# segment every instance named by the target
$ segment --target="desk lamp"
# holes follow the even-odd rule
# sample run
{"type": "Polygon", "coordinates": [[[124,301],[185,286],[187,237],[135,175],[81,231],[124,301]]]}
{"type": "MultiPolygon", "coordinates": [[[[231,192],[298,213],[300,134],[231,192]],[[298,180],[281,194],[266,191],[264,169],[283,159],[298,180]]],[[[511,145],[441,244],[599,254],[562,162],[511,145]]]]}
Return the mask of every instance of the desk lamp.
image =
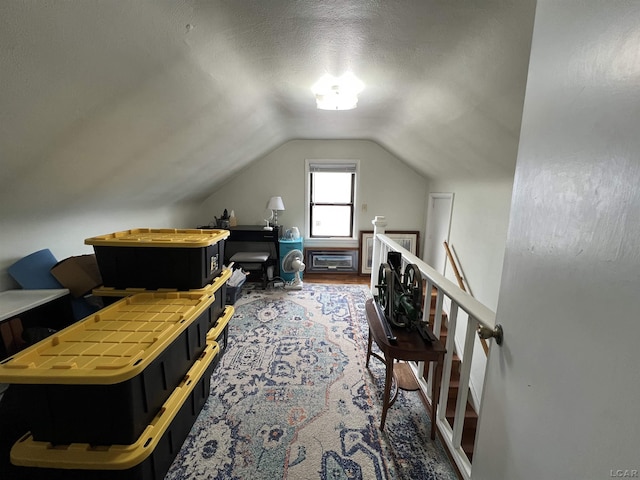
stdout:
{"type": "Polygon", "coordinates": [[[285,207],[281,196],[274,196],[269,199],[266,208],[272,210],[273,214],[273,226],[278,226],[277,213],[279,210],[284,211],[285,207]]]}

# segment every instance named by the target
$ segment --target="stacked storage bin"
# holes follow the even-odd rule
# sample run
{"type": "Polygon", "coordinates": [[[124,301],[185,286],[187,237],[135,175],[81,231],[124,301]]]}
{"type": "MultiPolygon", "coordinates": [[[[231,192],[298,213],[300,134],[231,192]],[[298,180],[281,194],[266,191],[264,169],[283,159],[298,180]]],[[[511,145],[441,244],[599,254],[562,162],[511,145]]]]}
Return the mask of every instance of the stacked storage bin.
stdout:
{"type": "Polygon", "coordinates": [[[11,449],[11,462],[28,470],[28,478],[100,480],[105,479],[162,480],[209,395],[210,378],[222,352],[218,340],[226,347],[228,321],[234,313],[233,306],[225,306],[224,284],[231,272],[222,270],[221,262],[228,231],[196,230],[158,230],[140,229],[87,239],[86,243],[93,245],[105,284],[114,297],[124,292],[122,299],[10,358],[0,364],[0,381],[20,390],[30,412],[30,430],[11,449]],[[222,305],[216,305],[215,298],[222,299],[222,305]]]}
{"type": "MultiPolygon", "coordinates": [[[[219,343],[221,356],[226,349],[228,341],[228,327],[229,321],[234,312],[234,308],[226,303],[226,298],[227,282],[232,273],[230,269],[224,269],[215,279],[212,283],[201,289],[192,289],[187,292],[192,293],[213,296],[214,298],[211,308],[211,319],[210,330],[208,336],[219,343]]],[[[149,290],[141,288],[134,288],[118,289],[103,286],[92,290],[93,296],[100,297],[105,305],[110,305],[126,297],[142,293],[149,293],[149,290]]],[[[173,289],[160,289],[156,292],[164,292],[177,291],[173,289]]]]}
{"type": "Polygon", "coordinates": [[[93,246],[97,261],[105,287],[96,290],[92,293],[108,300],[150,290],[161,292],[166,291],[188,291],[208,294],[215,296],[211,319],[211,331],[208,335],[215,340],[222,340],[222,353],[226,347],[228,332],[227,324],[234,312],[233,306],[226,306],[226,283],[231,274],[230,270],[223,270],[225,241],[231,233],[227,230],[205,229],[134,229],[93,237],[85,240],[86,244],[93,246]]]}

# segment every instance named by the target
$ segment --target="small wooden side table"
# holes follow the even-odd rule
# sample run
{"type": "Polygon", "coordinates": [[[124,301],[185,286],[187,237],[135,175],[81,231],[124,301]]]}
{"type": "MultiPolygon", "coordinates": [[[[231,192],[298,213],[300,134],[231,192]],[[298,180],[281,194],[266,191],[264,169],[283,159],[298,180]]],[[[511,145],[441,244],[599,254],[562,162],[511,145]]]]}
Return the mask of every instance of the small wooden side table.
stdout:
{"type": "Polygon", "coordinates": [[[377,309],[373,299],[368,299],[365,306],[367,319],[369,327],[369,333],[366,366],[368,369],[370,357],[374,356],[385,364],[385,382],[382,413],[380,429],[383,430],[388,409],[393,405],[397,397],[398,389],[398,383],[396,378],[396,387],[392,396],[391,391],[394,375],[394,360],[436,362],[435,375],[432,383],[431,422],[431,439],[435,439],[436,433],[437,405],[439,397],[444,360],[446,349],[440,340],[429,343],[424,341],[417,331],[410,332],[405,329],[390,327],[393,334],[396,338],[395,342],[391,342],[388,338],[383,325],[386,320],[377,309]],[[385,358],[372,351],[372,341],[375,341],[385,358]]]}

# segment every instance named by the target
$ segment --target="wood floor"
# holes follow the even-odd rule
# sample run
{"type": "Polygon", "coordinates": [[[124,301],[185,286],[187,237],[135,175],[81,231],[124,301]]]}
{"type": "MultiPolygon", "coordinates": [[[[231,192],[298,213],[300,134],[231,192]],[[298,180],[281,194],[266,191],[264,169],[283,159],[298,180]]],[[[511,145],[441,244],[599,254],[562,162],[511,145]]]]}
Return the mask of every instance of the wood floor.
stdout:
{"type": "Polygon", "coordinates": [[[311,273],[305,272],[303,278],[303,282],[314,283],[337,284],[363,284],[368,285],[370,282],[370,276],[366,275],[367,276],[362,275],[342,273],[335,274],[321,273],[311,273]]]}

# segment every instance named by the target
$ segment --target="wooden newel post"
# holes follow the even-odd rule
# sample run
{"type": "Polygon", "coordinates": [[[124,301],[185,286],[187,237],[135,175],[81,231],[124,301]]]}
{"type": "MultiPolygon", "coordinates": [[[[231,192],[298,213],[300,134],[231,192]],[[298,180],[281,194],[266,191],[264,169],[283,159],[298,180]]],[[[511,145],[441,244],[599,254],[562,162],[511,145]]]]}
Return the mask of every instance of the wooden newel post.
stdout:
{"type": "Polygon", "coordinates": [[[384,216],[377,216],[372,220],[373,228],[373,240],[372,263],[371,278],[370,287],[372,295],[376,295],[376,286],[378,282],[379,265],[384,261],[381,257],[382,251],[381,245],[377,238],[377,234],[385,234],[387,223],[384,216]]]}

